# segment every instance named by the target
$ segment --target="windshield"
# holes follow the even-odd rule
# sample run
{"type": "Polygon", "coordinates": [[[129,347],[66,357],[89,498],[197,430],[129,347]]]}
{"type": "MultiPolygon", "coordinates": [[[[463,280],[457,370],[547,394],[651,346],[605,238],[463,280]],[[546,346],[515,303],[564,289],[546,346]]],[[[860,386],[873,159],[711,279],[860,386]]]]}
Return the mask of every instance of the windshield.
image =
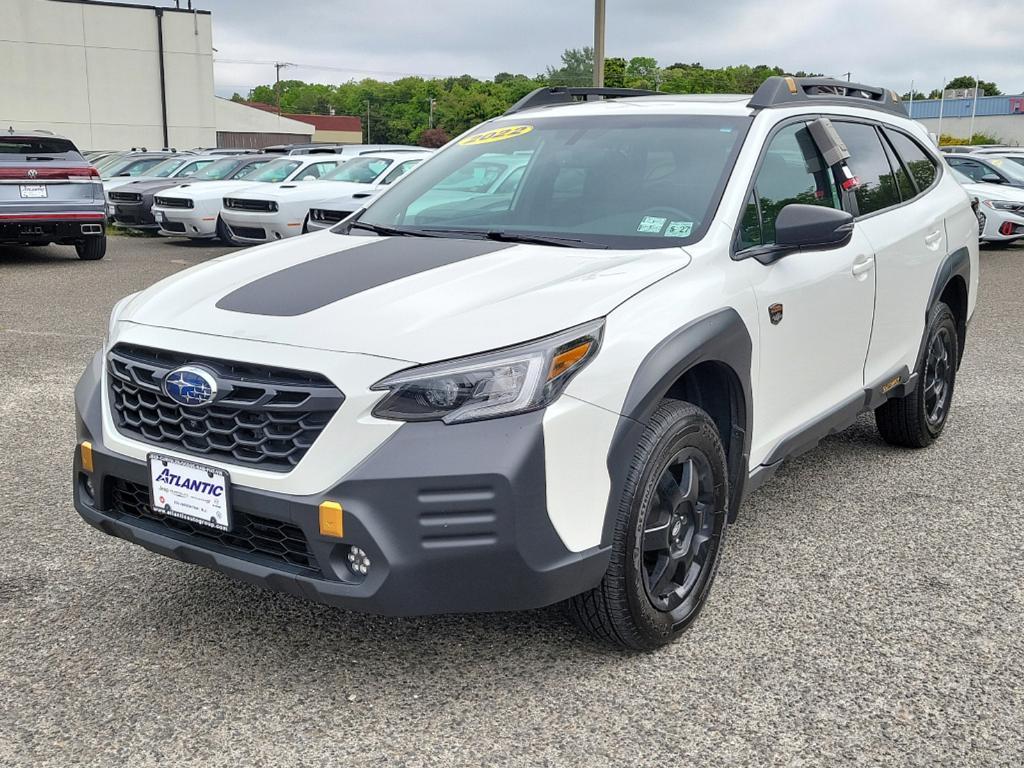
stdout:
{"type": "Polygon", "coordinates": [[[270,161],[267,159],[263,159],[242,167],[239,171],[238,171],[229,177],[233,179],[250,179],[256,175],[259,170],[267,165],[270,161]]]}
{"type": "Polygon", "coordinates": [[[237,159],[233,158],[228,158],[215,161],[195,172],[191,177],[195,180],[219,180],[227,178],[238,165],[237,159]]]}
{"type": "Polygon", "coordinates": [[[700,239],[710,222],[751,118],[683,115],[593,115],[582,117],[521,118],[478,129],[424,164],[417,173],[369,206],[358,221],[395,230],[446,230],[452,237],[474,232],[482,236],[550,236],[585,247],[637,248],[675,246],[700,239]]]}
{"type": "Polygon", "coordinates": [[[973,184],[974,182],[972,179],[956,169],[951,167],[950,169],[955,180],[961,184],[973,184]]]}
{"type": "Polygon", "coordinates": [[[333,171],[325,175],[323,179],[361,183],[371,183],[377,178],[394,162],[390,159],[375,157],[360,157],[346,162],[333,171]]]}
{"type": "Polygon", "coordinates": [[[1015,184],[1024,184],[1024,168],[1007,158],[986,158],[991,165],[995,167],[1015,184]]]}
{"type": "Polygon", "coordinates": [[[169,176],[177,170],[186,162],[186,158],[170,158],[155,165],[147,171],[147,175],[164,178],[169,176]]]}
{"type": "Polygon", "coordinates": [[[285,158],[280,158],[269,162],[252,175],[244,177],[248,180],[259,182],[267,182],[274,183],[283,181],[297,168],[302,164],[303,161],[285,158]]]}

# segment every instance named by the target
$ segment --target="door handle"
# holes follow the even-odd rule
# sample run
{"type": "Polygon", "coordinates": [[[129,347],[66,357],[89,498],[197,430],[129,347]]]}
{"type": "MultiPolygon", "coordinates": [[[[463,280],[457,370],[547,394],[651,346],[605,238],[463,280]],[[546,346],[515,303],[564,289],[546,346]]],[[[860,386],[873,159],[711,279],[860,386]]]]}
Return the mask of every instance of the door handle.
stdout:
{"type": "Polygon", "coordinates": [[[924,239],[925,243],[928,248],[933,250],[938,247],[942,239],[943,234],[942,230],[937,230],[927,235],[924,239]]]}
{"type": "Polygon", "coordinates": [[[854,276],[859,278],[874,268],[874,258],[871,256],[859,255],[854,262],[851,271],[854,276]]]}

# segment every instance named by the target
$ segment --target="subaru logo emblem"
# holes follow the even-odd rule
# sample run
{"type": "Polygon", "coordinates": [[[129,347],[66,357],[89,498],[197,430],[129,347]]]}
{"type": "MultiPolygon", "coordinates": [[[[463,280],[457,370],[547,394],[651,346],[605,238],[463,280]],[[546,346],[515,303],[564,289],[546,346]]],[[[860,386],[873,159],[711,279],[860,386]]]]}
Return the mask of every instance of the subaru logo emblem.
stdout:
{"type": "Polygon", "coordinates": [[[177,404],[189,407],[205,406],[211,404],[216,398],[218,390],[216,379],[212,373],[202,368],[194,366],[184,366],[173,370],[166,376],[163,382],[164,393],[177,404]]]}
{"type": "Polygon", "coordinates": [[[39,172],[35,169],[28,169],[27,174],[28,178],[33,179],[37,178],[39,172]]]}

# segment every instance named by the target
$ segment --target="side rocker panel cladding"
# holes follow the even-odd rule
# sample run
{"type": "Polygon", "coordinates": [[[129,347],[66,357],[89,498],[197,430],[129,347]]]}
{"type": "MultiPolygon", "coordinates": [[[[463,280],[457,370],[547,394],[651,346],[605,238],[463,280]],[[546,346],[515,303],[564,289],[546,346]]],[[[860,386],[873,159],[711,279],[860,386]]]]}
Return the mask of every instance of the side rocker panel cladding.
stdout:
{"type": "Polygon", "coordinates": [[[632,459],[648,420],[673,384],[689,370],[703,362],[718,362],[730,367],[741,384],[743,405],[737,414],[733,435],[723,436],[729,455],[731,491],[730,498],[730,518],[734,520],[747,475],[750,446],[750,426],[752,422],[750,373],[751,369],[752,342],[744,322],[734,309],[723,309],[700,318],[682,327],[659,343],[642,361],[632,380],[622,408],[622,415],[616,428],[609,451],[608,462],[611,485],[601,544],[610,544],[615,521],[632,459]]]}

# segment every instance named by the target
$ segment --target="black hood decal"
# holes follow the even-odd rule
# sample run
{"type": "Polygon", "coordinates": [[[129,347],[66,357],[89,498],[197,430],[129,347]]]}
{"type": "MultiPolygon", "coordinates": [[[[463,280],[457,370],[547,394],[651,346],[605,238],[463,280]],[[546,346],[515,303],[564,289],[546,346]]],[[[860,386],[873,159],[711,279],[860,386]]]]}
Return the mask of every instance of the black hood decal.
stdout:
{"type": "Polygon", "coordinates": [[[231,292],[217,302],[216,307],[223,310],[270,316],[294,316],[301,315],[381,285],[440,267],[508,248],[510,244],[490,241],[392,236],[381,238],[373,242],[316,258],[262,277],[231,292]]]}

